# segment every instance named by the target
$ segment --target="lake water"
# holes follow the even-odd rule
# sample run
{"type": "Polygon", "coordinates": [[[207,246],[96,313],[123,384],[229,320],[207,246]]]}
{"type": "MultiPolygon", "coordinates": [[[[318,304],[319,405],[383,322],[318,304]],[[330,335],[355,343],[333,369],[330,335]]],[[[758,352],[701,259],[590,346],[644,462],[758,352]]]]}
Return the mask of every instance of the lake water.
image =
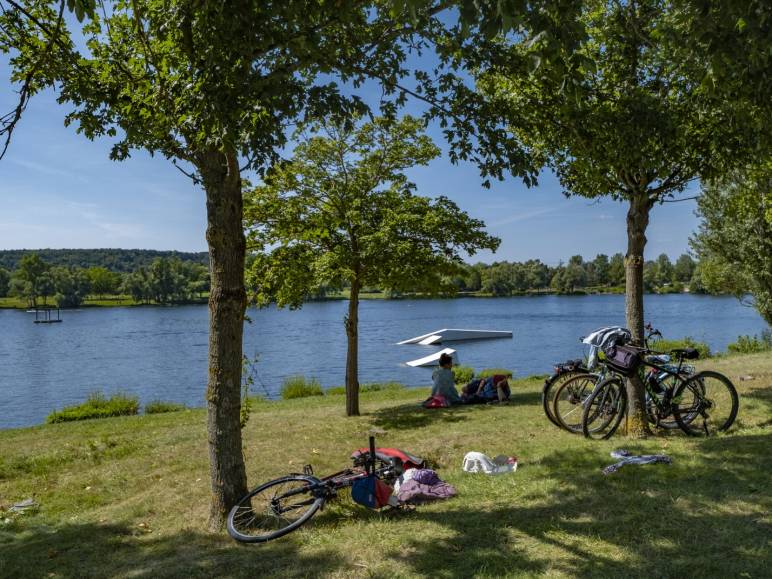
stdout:
{"type": "MultiPolygon", "coordinates": [[[[0,429],[41,423],[52,410],[83,401],[89,392],[100,389],[108,393],[119,390],[137,394],[142,402],[159,399],[203,406],[207,369],[207,307],[201,305],[173,307],[98,308],[62,312],[63,324],[33,324],[34,314],[13,310],[0,310],[0,429]]],[[[624,297],[619,295],[547,296],[434,300],[363,301],[360,310],[360,383],[393,380],[412,385],[430,385],[430,369],[408,367],[404,363],[436,351],[445,346],[394,345],[398,341],[446,327],[514,331],[514,338],[455,343],[461,363],[475,368],[502,367],[513,369],[517,376],[549,373],[553,363],[583,354],[578,338],[603,325],[624,324],[624,297]]],[[[269,309],[248,311],[253,323],[245,326],[245,354],[259,354],[254,392],[276,394],[284,377],[297,373],[317,377],[325,387],[344,384],[346,347],[343,319],[348,302],[342,301],[310,303],[298,311],[269,309]]],[[[758,334],[767,326],[756,312],[730,297],[686,295],[645,296],[646,319],[671,339],[688,335],[707,343],[715,350],[722,350],[740,334],[758,334]]]]}

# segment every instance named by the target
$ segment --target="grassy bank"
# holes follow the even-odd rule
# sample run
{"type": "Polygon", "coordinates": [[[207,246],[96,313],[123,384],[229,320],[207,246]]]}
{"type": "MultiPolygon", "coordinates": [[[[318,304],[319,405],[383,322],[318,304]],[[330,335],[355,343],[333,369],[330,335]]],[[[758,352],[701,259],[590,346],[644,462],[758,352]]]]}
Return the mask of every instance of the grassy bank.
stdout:
{"type": "MultiPolygon", "coordinates": [[[[107,296],[88,298],[81,304],[80,308],[99,307],[124,307],[133,306],[166,305],[162,304],[138,302],[128,295],[111,295],[107,296]]],[[[2,297],[0,300],[0,309],[22,309],[27,310],[29,307],[26,299],[17,297],[2,297]]],[[[207,297],[181,302],[175,302],[176,305],[183,304],[207,304],[207,297]]],[[[48,303],[49,307],[57,305],[52,298],[48,303]]],[[[44,308],[43,304],[39,304],[44,308]]]]}
{"type": "Polygon", "coordinates": [[[224,536],[205,533],[209,486],[204,411],[197,410],[50,425],[0,432],[0,503],[3,509],[32,496],[40,505],[37,512],[16,516],[0,510],[0,577],[145,577],[272,576],[399,577],[542,576],[759,577],[768,575],[772,504],[769,486],[772,443],[772,355],[756,354],[701,362],[731,376],[741,394],[740,419],[728,434],[703,441],[675,433],[632,444],[619,437],[607,442],[593,442],[558,431],[542,415],[539,402],[540,380],[517,380],[510,407],[480,406],[426,412],[415,405],[424,391],[390,389],[362,394],[363,417],[342,418],[343,397],[327,396],[256,404],[244,433],[247,468],[252,485],[312,463],[319,474],[347,465],[350,450],[364,445],[369,429],[378,427],[380,444],[405,448],[436,461],[441,476],[458,487],[458,497],[404,514],[370,512],[344,499],[326,509],[302,530],[263,546],[240,546],[224,536]],[[464,474],[460,468],[463,455],[470,450],[518,455],[521,466],[516,473],[496,478],[464,474]],[[607,454],[619,446],[642,452],[665,452],[673,458],[673,465],[629,466],[606,478],[599,469],[614,461],[607,454]]]}

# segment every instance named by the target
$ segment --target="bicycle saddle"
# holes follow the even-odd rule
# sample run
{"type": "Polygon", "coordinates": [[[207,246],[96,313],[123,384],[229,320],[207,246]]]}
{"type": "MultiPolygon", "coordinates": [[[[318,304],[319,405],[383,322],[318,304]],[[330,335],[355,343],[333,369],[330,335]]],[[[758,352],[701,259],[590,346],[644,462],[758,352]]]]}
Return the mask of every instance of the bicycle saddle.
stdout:
{"type": "Polygon", "coordinates": [[[675,348],[670,351],[676,356],[685,359],[699,359],[699,353],[696,349],[689,347],[685,348],[675,348]]]}

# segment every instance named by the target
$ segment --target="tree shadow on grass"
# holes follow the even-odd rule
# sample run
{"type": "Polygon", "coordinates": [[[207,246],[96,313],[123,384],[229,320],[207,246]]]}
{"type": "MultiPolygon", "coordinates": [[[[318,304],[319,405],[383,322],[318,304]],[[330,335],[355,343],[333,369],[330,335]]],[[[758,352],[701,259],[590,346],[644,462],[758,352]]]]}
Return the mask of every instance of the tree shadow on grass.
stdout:
{"type": "MultiPolygon", "coordinates": [[[[461,422],[473,417],[473,413],[489,411],[494,408],[502,407],[496,404],[489,405],[485,404],[457,405],[446,408],[426,409],[421,406],[420,402],[395,406],[384,407],[372,413],[374,426],[386,429],[414,429],[426,427],[435,423],[444,423],[451,424],[461,422]]],[[[533,405],[541,402],[541,392],[513,392],[507,405],[503,407],[508,408],[516,407],[520,405],[533,405]]]]}
{"type": "Polygon", "coordinates": [[[413,429],[422,428],[435,423],[443,423],[452,424],[468,420],[472,406],[454,406],[446,408],[425,409],[417,402],[395,406],[385,407],[372,412],[374,426],[386,429],[413,429]]]}
{"type": "Polygon", "coordinates": [[[298,552],[296,542],[287,540],[258,545],[239,545],[225,535],[212,535],[192,530],[169,536],[154,536],[139,529],[117,524],[90,524],[86,523],[50,528],[22,529],[14,536],[0,535],[0,577],[113,577],[117,576],[146,577],[212,577],[216,576],[239,577],[301,577],[330,574],[344,565],[341,555],[327,550],[312,554],[298,552]]]}
{"type": "Polygon", "coordinates": [[[463,507],[463,495],[453,500],[458,507],[448,511],[417,510],[413,515],[443,528],[442,537],[406,537],[400,549],[387,554],[408,563],[416,573],[439,577],[488,576],[546,573],[561,573],[570,576],[681,576],[685,577],[726,576],[765,576],[768,572],[768,539],[772,534],[772,527],[765,518],[772,506],[765,482],[772,453],[771,434],[755,436],[715,438],[697,442],[697,466],[692,455],[676,456],[673,465],[626,466],[610,476],[601,475],[601,468],[614,460],[592,448],[556,452],[543,459],[538,473],[548,481],[561,481],[551,492],[536,490],[526,498],[527,506],[510,505],[476,509],[463,507]]]}

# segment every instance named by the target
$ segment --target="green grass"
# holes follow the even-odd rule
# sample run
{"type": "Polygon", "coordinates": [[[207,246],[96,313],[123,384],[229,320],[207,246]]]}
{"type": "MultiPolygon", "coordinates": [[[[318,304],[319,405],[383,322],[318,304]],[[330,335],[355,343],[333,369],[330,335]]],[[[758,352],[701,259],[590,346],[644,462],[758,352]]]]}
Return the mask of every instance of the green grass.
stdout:
{"type": "MultiPolygon", "coordinates": [[[[360,392],[377,392],[387,390],[400,390],[405,388],[405,386],[398,382],[385,382],[381,383],[366,383],[360,385],[360,392]]],[[[345,386],[344,388],[344,394],[345,392],[345,386]]]]}
{"type": "Polygon", "coordinates": [[[83,403],[66,407],[58,411],[54,411],[46,417],[47,424],[93,419],[133,415],[138,413],[139,407],[139,401],[137,397],[121,393],[114,394],[108,398],[101,392],[94,392],[88,395],[87,400],[83,403]]]}
{"type": "Polygon", "coordinates": [[[183,404],[158,400],[154,400],[145,404],[143,408],[145,414],[157,414],[171,412],[177,412],[185,410],[186,406],[183,404]]]}
{"type": "Polygon", "coordinates": [[[324,392],[317,378],[312,378],[308,379],[301,375],[296,375],[284,379],[280,392],[283,399],[288,400],[297,398],[301,398],[313,396],[322,396],[324,392]]]}
{"type": "Polygon", "coordinates": [[[742,395],[739,420],[728,434],[709,439],[689,438],[679,433],[664,433],[644,441],[591,441],[556,430],[541,414],[539,379],[515,380],[510,406],[476,406],[427,411],[417,407],[428,389],[388,389],[362,393],[360,418],[343,418],[343,397],[331,396],[257,403],[243,432],[246,467],[252,485],[313,464],[317,473],[328,473],[348,465],[351,450],[365,445],[369,430],[377,428],[379,445],[400,447],[434,460],[441,476],[456,486],[459,496],[406,513],[373,512],[355,505],[344,494],[299,531],[264,545],[244,546],[205,531],[210,487],[204,410],[144,415],[0,431],[0,509],[32,496],[40,505],[36,512],[19,516],[0,511],[0,577],[320,577],[768,577],[772,503],[769,483],[772,443],[772,356],[760,354],[699,361],[698,365],[727,373],[742,395]],[[521,465],[516,473],[494,478],[461,472],[463,454],[471,450],[517,455],[521,465]],[[664,452],[673,458],[673,465],[628,466],[607,477],[600,469],[613,461],[608,452],[619,447],[642,453],[664,452]]]}
{"type": "Polygon", "coordinates": [[[738,336],[738,341],[728,344],[728,352],[734,354],[745,354],[772,351],[772,332],[768,330],[762,332],[760,336],[747,336],[749,335],[738,336]]]}
{"type": "Polygon", "coordinates": [[[451,368],[455,384],[460,385],[465,385],[471,381],[474,377],[474,370],[472,367],[460,365],[455,365],[451,368]]]}
{"type": "MultiPolygon", "coordinates": [[[[122,307],[148,305],[136,301],[129,295],[108,295],[104,296],[91,296],[85,299],[80,307],[122,307]]],[[[29,309],[26,298],[10,297],[0,297],[0,309],[29,309]]],[[[195,298],[183,303],[206,303],[207,299],[207,294],[203,294],[202,298],[195,298]]],[[[52,296],[48,301],[48,305],[56,305],[52,296]]]]}
{"type": "Polygon", "coordinates": [[[684,337],[686,338],[672,340],[666,339],[661,339],[648,343],[653,350],[664,352],[668,352],[673,349],[678,348],[695,348],[699,353],[699,357],[703,359],[710,357],[712,353],[709,347],[706,343],[697,341],[690,337],[684,337]]]}

